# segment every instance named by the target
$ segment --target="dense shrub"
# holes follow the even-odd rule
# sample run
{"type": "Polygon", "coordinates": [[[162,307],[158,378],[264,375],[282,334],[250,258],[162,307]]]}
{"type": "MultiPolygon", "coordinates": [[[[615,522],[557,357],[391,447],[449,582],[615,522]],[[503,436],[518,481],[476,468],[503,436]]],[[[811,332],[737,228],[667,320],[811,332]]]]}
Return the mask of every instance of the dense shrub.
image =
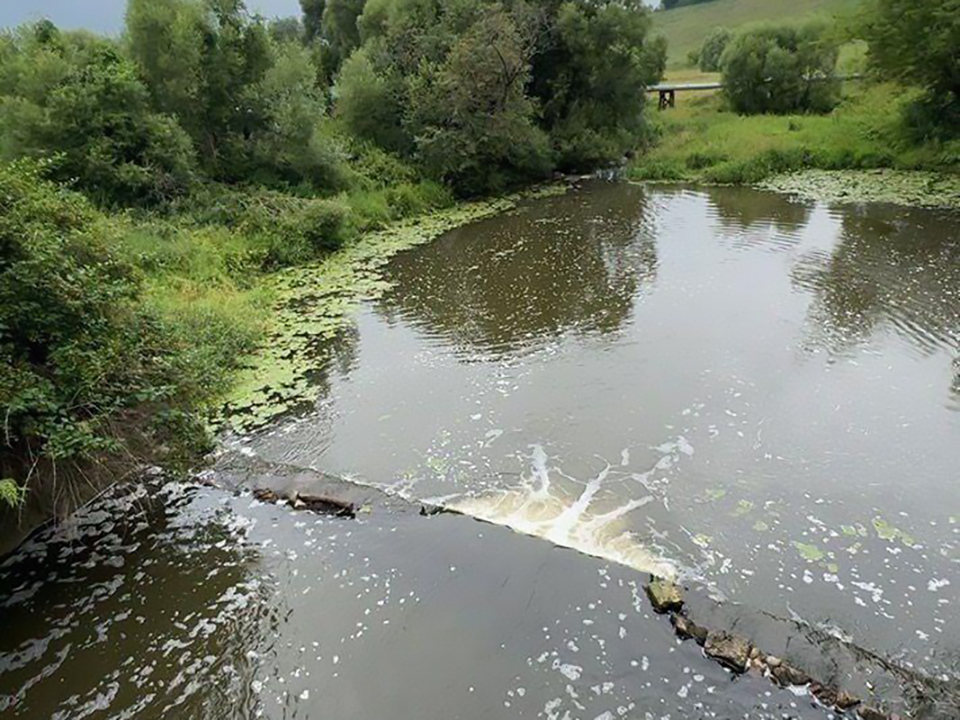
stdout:
{"type": "Polygon", "coordinates": [[[721,59],[724,93],[735,111],[748,114],[765,113],[827,112],[835,106],[839,99],[839,83],[835,74],[838,51],[836,44],[826,35],[824,25],[810,24],[802,26],[762,26],[739,33],[728,45],[721,59]]]}
{"type": "Polygon", "coordinates": [[[711,31],[704,40],[697,56],[697,63],[700,70],[704,72],[717,72],[721,70],[721,58],[733,34],[725,28],[719,27],[711,31]]]}
{"type": "Polygon", "coordinates": [[[17,34],[0,39],[0,155],[3,159],[60,156],[53,171],[61,180],[76,180],[81,188],[107,202],[126,204],[164,199],[185,192],[191,179],[194,161],[190,140],[172,118],[153,112],[146,88],[138,79],[136,67],[122,56],[115,44],[83,34],[62,34],[47,22],[22,28],[17,34]]]}
{"type": "Polygon", "coordinates": [[[152,419],[171,418],[198,398],[191,395],[172,369],[178,346],[161,322],[140,304],[140,284],[133,268],[119,257],[105,237],[104,219],[80,196],[61,189],[40,178],[39,166],[20,163],[0,166],[0,401],[5,413],[5,430],[0,451],[0,475],[25,483],[31,467],[38,462],[70,464],[91,462],[121,450],[123,438],[155,428],[152,419]],[[153,411],[130,422],[134,408],[152,407],[153,411]]]}
{"type": "Polygon", "coordinates": [[[886,77],[922,87],[926,92],[925,96],[909,110],[907,120],[918,136],[954,139],[960,134],[960,59],[957,54],[960,43],[960,0],[877,0],[868,7],[861,32],[868,43],[868,58],[870,65],[886,77]]]}
{"type": "Polygon", "coordinates": [[[232,229],[242,237],[250,239],[247,252],[254,256],[252,264],[258,270],[272,269],[310,260],[325,252],[338,249],[347,237],[348,206],[337,200],[298,197],[288,194],[259,188],[239,189],[222,186],[211,186],[195,194],[189,202],[176,208],[201,225],[216,225],[232,229]]]}

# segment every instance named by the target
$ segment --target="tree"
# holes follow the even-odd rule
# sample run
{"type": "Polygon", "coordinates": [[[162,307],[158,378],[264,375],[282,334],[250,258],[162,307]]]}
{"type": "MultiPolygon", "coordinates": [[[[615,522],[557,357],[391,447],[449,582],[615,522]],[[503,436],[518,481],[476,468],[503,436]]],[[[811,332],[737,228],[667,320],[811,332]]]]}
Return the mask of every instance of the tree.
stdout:
{"type": "Polygon", "coordinates": [[[704,72],[718,72],[721,68],[721,60],[723,53],[732,37],[732,33],[724,27],[718,27],[711,31],[704,40],[697,57],[699,69],[704,72]]]}
{"type": "Polygon", "coordinates": [[[183,0],[129,0],[125,16],[127,51],[136,63],[158,109],[175,117],[195,138],[202,130],[203,79],[201,66],[204,50],[204,40],[211,31],[200,3],[183,0]]]}
{"type": "Polygon", "coordinates": [[[960,0],[875,0],[863,17],[862,34],[868,43],[868,59],[873,68],[890,78],[919,86],[926,91],[926,96],[914,110],[914,121],[936,132],[952,137],[960,125],[960,0]]]}
{"type": "Polygon", "coordinates": [[[308,42],[312,42],[319,39],[322,33],[322,20],[325,8],[326,0],[300,0],[300,4],[303,16],[303,24],[305,32],[305,37],[308,42]]]}
{"type": "Polygon", "coordinates": [[[541,103],[544,127],[551,136],[561,167],[572,170],[582,170],[616,160],[637,145],[645,131],[643,116],[645,88],[662,77],[666,56],[666,41],[662,38],[649,39],[651,19],[641,0],[609,1],[590,3],[564,2],[540,39],[534,60],[531,93],[541,103]]]}
{"type": "Polygon", "coordinates": [[[191,180],[194,162],[190,140],[173,118],[153,111],[147,89],[140,81],[136,68],[113,43],[84,34],[62,34],[47,23],[25,28],[9,41],[0,59],[0,157],[11,159],[21,157],[59,157],[51,175],[63,180],[76,180],[81,188],[108,203],[128,204],[158,201],[183,193],[191,180]]]}
{"type": "Polygon", "coordinates": [[[127,37],[130,55],[136,60],[159,109],[175,116],[192,137],[203,166],[214,178],[231,181],[241,179],[254,170],[251,139],[270,126],[272,109],[264,97],[256,91],[274,61],[275,51],[266,24],[259,18],[250,16],[240,0],[129,0],[127,15],[127,37]]]}
{"type": "Polygon", "coordinates": [[[365,0],[326,0],[321,26],[323,39],[326,43],[326,52],[325,57],[329,58],[327,64],[330,69],[334,71],[340,67],[344,61],[360,44],[360,34],[358,26],[358,19],[363,11],[365,0]]]}
{"type": "Polygon", "coordinates": [[[292,184],[307,183],[320,190],[335,190],[345,187],[347,175],[342,154],[334,139],[320,131],[320,122],[325,114],[325,97],[317,86],[315,68],[309,50],[298,43],[286,43],[277,47],[271,65],[260,82],[249,91],[255,106],[265,108],[269,115],[269,122],[252,134],[252,162],[256,178],[269,184],[292,184]]]}
{"type": "Polygon", "coordinates": [[[444,62],[421,71],[411,84],[408,130],[416,139],[416,153],[428,173],[451,184],[463,194],[489,192],[519,181],[544,176],[551,166],[546,135],[534,124],[534,105],[524,92],[530,73],[530,60],[534,47],[533,28],[520,22],[498,4],[484,7],[473,23],[454,43],[444,62]]]}
{"type": "Polygon", "coordinates": [[[336,112],[351,132],[359,138],[371,141],[388,150],[405,153],[412,148],[412,140],[405,131],[402,124],[404,86],[396,77],[377,67],[386,65],[386,61],[375,62],[376,50],[372,44],[363,47],[349,57],[341,69],[336,86],[337,105],[336,112]]]}
{"type": "Polygon", "coordinates": [[[724,93],[736,111],[747,114],[766,113],[827,112],[835,106],[839,97],[839,82],[834,75],[839,48],[825,33],[825,27],[817,22],[802,26],[762,26],[739,33],[728,45],[721,59],[724,93]]]}
{"type": "Polygon", "coordinates": [[[268,23],[268,31],[271,38],[277,44],[300,42],[305,39],[305,30],[303,24],[299,18],[295,17],[285,17],[281,18],[275,18],[268,23]]]}

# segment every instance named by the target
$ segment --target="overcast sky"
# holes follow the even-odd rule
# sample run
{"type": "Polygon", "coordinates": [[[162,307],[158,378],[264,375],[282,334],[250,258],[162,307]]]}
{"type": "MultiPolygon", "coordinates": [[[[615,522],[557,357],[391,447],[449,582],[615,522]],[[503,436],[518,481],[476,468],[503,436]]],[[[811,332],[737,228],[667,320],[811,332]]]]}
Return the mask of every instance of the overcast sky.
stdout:
{"type": "MultiPolygon", "coordinates": [[[[11,27],[27,21],[34,21],[45,17],[64,28],[84,28],[109,33],[118,33],[122,28],[126,0],[0,0],[0,27],[11,27]]],[[[299,0],[246,0],[247,7],[267,17],[300,15],[299,0]]]]}

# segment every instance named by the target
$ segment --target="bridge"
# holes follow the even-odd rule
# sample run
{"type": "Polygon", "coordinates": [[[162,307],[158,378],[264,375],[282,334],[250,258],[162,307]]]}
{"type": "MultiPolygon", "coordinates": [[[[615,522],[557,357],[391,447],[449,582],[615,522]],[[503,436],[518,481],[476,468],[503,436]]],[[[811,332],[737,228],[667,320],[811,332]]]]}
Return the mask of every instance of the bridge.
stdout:
{"type": "Polygon", "coordinates": [[[675,107],[675,98],[676,92],[689,91],[694,91],[717,90],[722,88],[722,84],[719,80],[712,82],[688,83],[660,83],[647,88],[647,92],[651,93],[655,92],[659,93],[659,98],[658,109],[663,110],[669,107],[675,107]]]}
{"type": "MultiPolygon", "coordinates": [[[[659,93],[658,109],[663,110],[670,107],[675,107],[676,92],[716,90],[722,89],[722,82],[718,81],[685,83],[660,83],[647,88],[648,93],[659,93]]],[[[842,81],[863,79],[864,75],[860,73],[835,76],[835,79],[842,81]]],[[[825,80],[824,76],[812,80],[825,80]]]]}

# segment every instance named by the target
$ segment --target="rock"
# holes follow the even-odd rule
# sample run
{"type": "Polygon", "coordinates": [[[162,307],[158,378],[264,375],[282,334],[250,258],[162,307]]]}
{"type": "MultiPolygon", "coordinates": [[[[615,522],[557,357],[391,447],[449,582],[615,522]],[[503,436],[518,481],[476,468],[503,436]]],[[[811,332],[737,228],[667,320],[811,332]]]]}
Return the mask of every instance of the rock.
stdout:
{"type": "Polygon", "coordinates": [[[420,513],[418,513],[422,516],[432,516],[444,513],[445,511],[444,507],[439,505],[425,504],[421,504],[420,513]]]}
{"type": "Polygon", "coordinates": [[[744,638],[729,633],[725,631],[709,631],[703,650],[707,655],[719,661],[729,668],[737,672],[744,672],[748,661],[751,648],[749,641],[744,638]]]}
{"type": "Polygon", "coordinates": [[[767,665],[771,668],[779,667],[782,663],[781,659],[777,657],[772,655],[768,655],[765,660],[767,665]]]}
{"type": "Polygon", "coordinates": [[[678,611],[682,608],[683,604],[682,590],[677,584],[665,579],[653,579],[645,588],[651,602],[656,612],[661,613],[672,611],[678,611]]]}
{"type": "Polygon", "coordinates": [[[840,691],[837,695],[834,705],[841,710],[846,710],[861,704],[861,699],[846,691],[840,691]]]}
{"type": "Polygon", "coordinates": [[[835,705],[838,695],[837,691],[833,688],[815,682],[810,685],[810,692],[815,697],[824,705],[829,707],[835,705]]]}
{"type": "Polygon", "coordinates": [[[276,492],[267,488],[258,488],[253,491],[253,496],[258,500],[262,502],[275,503],[279,501],[279,497],[276,492]]]}
{"type": "Polygon", "coordinates": [[[887,714],[871,706],[863,706],[857,709],[858,716],[863,720],[888,720],[887,714]]]}
{"type": "Polygon", "coordinates": [[[860,704],[861,700],[847,691],[839,691],[833,688],[822,685],[819,683],[812,683],[810,686],[811,693],[824,705],[828,707],[835,707],[840,710],[847,710],[860,704]]]}
{"type": "Polygon", "coordinates": [[[772,673],[774,677],[781,686],[799,686],[806,685],[811,682],[811,678],[804,672],[786,663],[782,663],[777,667],[772,669],[772,673]]]}
{"type": "Polygon", "coordinates": [[[685,616],[678,614],[671,615],[671,621],[674,626],[677,635],[683,639],[694,639],[698,644],[702,645],[705,643],[708,633],[707,629],[699,626],[685,616]]]}
{"type": "Polygon", "coordinates": [[[751,660],[759,659],[761,652],[757,647],[752,647],[750,651],[750,655],[749,656],[751,660]]]}

